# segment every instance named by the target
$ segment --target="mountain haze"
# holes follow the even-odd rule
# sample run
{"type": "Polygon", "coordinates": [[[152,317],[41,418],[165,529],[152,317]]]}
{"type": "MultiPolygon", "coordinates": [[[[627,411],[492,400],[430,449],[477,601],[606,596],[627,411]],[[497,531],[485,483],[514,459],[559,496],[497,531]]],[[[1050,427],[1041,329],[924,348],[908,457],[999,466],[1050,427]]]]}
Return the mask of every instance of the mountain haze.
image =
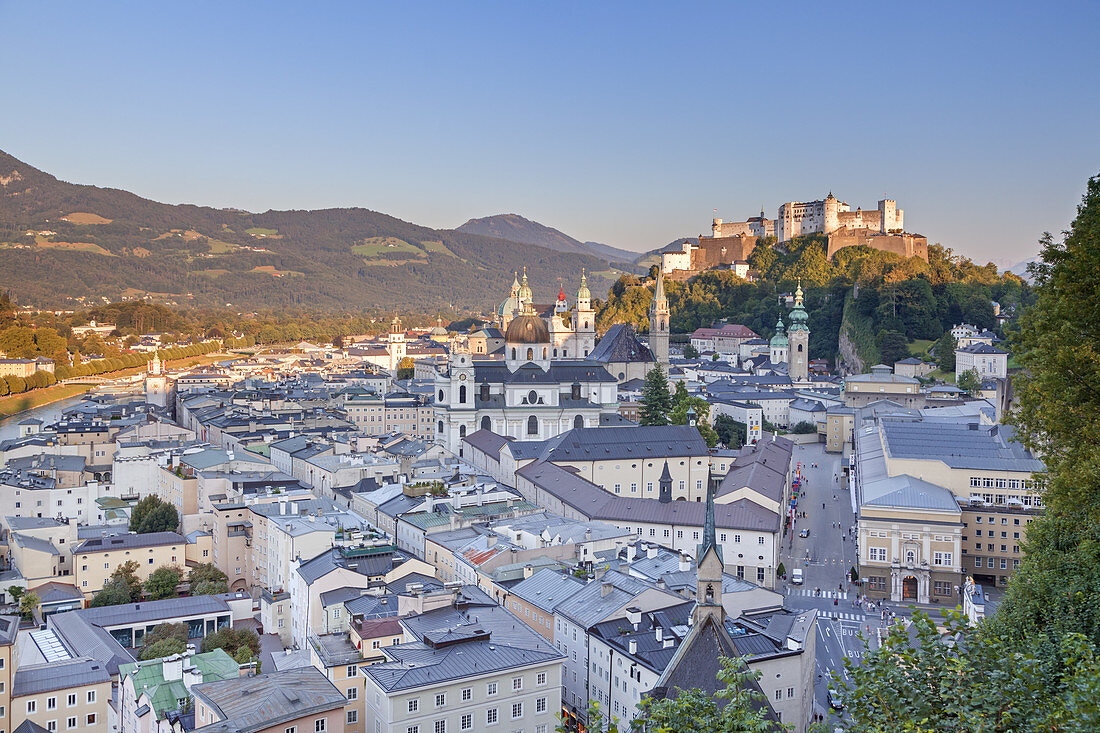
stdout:
{"type": "Polygon", "coordinates": [[[363,208],[253,213],[232,209],[159,203],[122,190],[67,183],[0,151],[0,286],[22,304],[61,307],[107,299],[145,297],[164,302],[254,309],[313,308],[326,310],[487,311],[505,297],[515,272],[526,266],[537,297],[550,298],[557,292],[558,278],[578,282],[582,267],[588,270],[592,289],[600,293],[617,275],[603,258],[456,230],[435,230],[363,208]]]}
{"type": "Polygon", "coordinates": [[[563,252],[594,256],[611,262],[630,264],[638,258],[639,253],[626,250],[595,242],[582,242],[555,229],[525,218],[517,214],[500,214],[492,216],[468,220],[456,229],[460,231],[530,244],[563,252]]]}

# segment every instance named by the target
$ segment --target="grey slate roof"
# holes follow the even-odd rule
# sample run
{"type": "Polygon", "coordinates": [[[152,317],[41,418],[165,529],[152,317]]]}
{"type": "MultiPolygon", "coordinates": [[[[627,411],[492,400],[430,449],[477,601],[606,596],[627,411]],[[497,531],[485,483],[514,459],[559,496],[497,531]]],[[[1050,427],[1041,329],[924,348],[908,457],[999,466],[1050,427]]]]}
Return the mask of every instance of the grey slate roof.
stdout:
{"type": "Polygon", "coordinates": [[[20,665],[14,675],[11,693],[12,697],[22,696],[104,682],[110,682],[111,677],[104,663],[87,657],[63,661],[32,665],[20,665]]]}
{"type": "Polygon", "coordinates": [[[191,688],[194,695],[219,713],[226,720],[197,729],[206,733],[251,733],[308,715],[343,707],[347,701],[343,693],[334,686],[322,672],[311,666],[250,677],[245,677],[202,683],[191,688]]]}
{"type": "Polygon", "coordinates": [[[175,532],[153,532],[155,533],[133,534],[126,533],[115,536],[92,538],[85,540],[73,548],[73,554],[122,550],[178,544],[182,546],[186,544],[186,539],[181,535],[175,532]]]}
{"type": "Polygon", "coordinates": [[[880,423],[888,456],[899,458],[940,460],[953,468],[1038,472],[1045,470],[1044,464],[1013,439],[1015,430],[1010,426],[1000,425],[991,426],[948,420],[942,421],[926,418],[920,421],[883,419],[880,423]]]}
{"type": "Polygon", "coordinates": [[[545,567],[512,587],[510,593],[529,603],[549,613],[553,613],[559,604],[567,600],[584,587],[583,583],[577,579],[545,567]]]}
{"type": "Polygon", "coordinates": [[[81,615],[88,623],[101,627],[105,627],[142,622],[151,623],[164,619],[215,613],[230,613],[231,609],[220,596],[190,596],[180,598],[97,607],[70,612],[81,615]]]}
{"type": "Polygon", "coordinates": [[[980,355],[1008,355],[1007,351],[998,348],[981,342],[978,342],[956,350],[964,353],[980,355]]]}
{"type": "Polygon", "coordinates": [[[942,511],[959,512],[959,505],[953,494],[947,489],[908,475],[900,475],[863,485],[864,497],[863,504],[870,506],[915,509],[928,509],[942,511]]]}
{"type": "Polygon", "coordinates": [[[543,459],[550,461],[575,461],[658,458],[708,455],[708,448],[705,441],[694,427],[683,425],[646,426],[575,428],[547,441],[547,449],[543,459]]]}
{"type": "MultiPolygon", "coordinates": [[[[567,618],[583,628],[588,628],[606,619],[625,606],[634,598],[646,590],[656,589],[655,585],[614,570],[609,570],[599,580],[591,581],[569,599],[559,604],[555,612],[567,618]],[[604,584],[613,586],[605,592],[604,584]]],[[[669,600],[669,606],[682,602],[683,598],[674,594],[665,592],[669,600]]]]}
{"type": "Polygon", "coordinates": [[[636,362],[656,362],[649,347],[641,343],[630,324],[617,324],[610,327],[588,356],[590,360],[604,364],[611,363],[636,362]]]}
{"type": "Polygon", "coordinates": [[[388,692],[411,690],[463,678],[541,663],[548,663],[564,658],[550,643],[474,586],[464,586],[461,596],[465,601],[404,619],[403,625],[419,640],[386,648],[383,653],[393,660],[363,668],[363,672],[388,692]]]}

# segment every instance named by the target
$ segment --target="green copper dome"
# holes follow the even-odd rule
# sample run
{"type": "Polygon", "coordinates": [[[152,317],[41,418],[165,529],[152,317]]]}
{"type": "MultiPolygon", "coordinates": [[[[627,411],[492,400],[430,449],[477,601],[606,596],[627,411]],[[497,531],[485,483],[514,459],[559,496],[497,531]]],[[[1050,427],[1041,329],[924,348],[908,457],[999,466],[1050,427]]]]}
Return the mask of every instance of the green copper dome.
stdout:
{"type": "Polygon", "coordinates": [[[789,344],[787,336],[784,330],[784,325],[782,319],[777,322],[775,335],[770,339],[770,346],[773,348],[781,347],[786,348],[789,344]]]}
{"type": "Polygon", "coordinates": [[[795,293],[795,298],[794,307],[789,315],[791,321],[790,332],[801,331],[809,331],[808,320],[808,315],[804,309],[803,304],[803,293],[800,283],[795,293]]]}

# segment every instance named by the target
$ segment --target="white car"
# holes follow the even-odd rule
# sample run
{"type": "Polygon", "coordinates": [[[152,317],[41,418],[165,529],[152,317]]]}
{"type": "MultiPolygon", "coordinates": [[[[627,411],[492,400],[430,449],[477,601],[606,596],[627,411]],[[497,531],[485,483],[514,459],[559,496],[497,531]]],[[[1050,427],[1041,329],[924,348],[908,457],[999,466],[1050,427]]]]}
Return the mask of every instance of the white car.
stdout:
{"type": "Polygon", "coordinates": [[[803,573],[801,568],[795,568],[792,572],[791,583],[795,585],[801,585],[803,582],[803,573]]]}

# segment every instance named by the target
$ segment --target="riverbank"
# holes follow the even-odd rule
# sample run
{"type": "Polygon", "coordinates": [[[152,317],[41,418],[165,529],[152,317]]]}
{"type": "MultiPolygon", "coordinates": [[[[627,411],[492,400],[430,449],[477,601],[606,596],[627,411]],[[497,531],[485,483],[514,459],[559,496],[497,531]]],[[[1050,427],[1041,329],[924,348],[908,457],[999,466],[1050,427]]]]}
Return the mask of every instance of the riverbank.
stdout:
{"type": "MultiPolygon", "coordinates": [[[[0,419],[11,417],[30,410],[78,395],[93,389],[96,385],[69,385],[57,384],[50,386],[0,398],[0,419]]],[[[184,358],[166,363],[167,368],[185,368],[212,363],[232,357],[228,354],[218,353],[184,358]]],[[[144,373],[145,367],[134,367],[101,375],[110,379],[117,379],[144,373]]]]}

